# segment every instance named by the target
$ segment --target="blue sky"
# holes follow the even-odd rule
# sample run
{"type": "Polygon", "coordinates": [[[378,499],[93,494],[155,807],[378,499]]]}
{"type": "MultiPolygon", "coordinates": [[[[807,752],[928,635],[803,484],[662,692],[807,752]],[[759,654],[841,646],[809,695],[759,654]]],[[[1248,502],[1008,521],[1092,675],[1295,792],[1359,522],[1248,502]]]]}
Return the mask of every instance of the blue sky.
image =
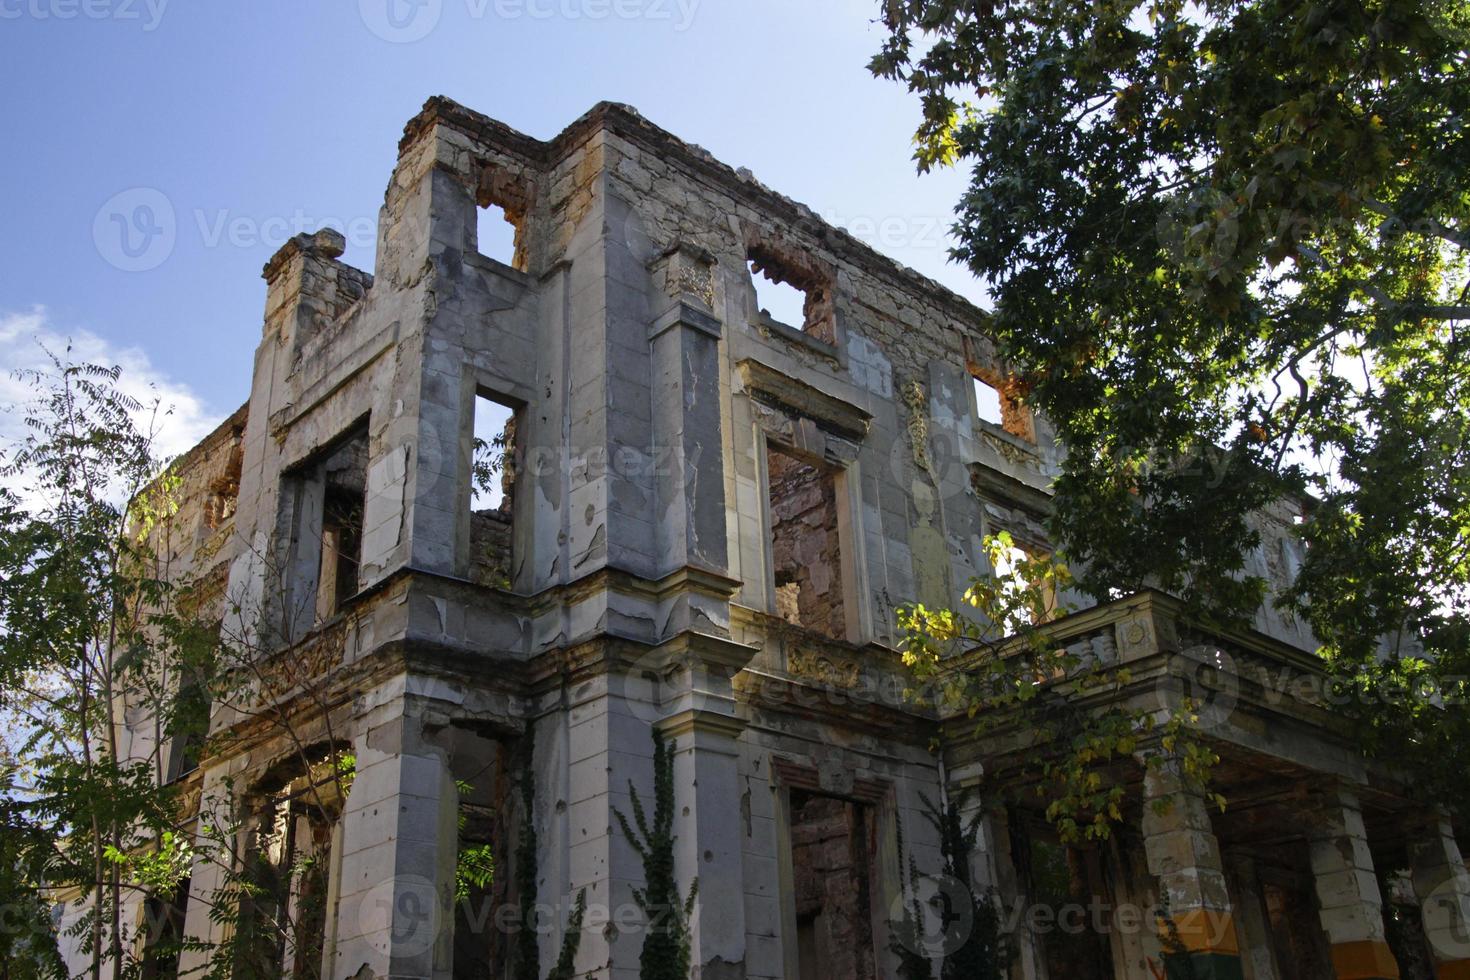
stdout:
{"type": "Polygon", "coordinates": [[[901,87],[870,78],[864,66],[880,42],[875,0],[223,0],[0,0],[0,127],[7,149],[0,157],[6,223],[0,241],[0,364],[11,369],[35,361],[35,335],[53,344],[70,335],[89,356],[124,360],[137,381],[154,381],[178,407],[177,439],[186,439],[245,400],[265,293],[259,274],[264,261],[293,231],[330,222],[349,234],[348,262],[372,269],[372,229],[404,124],[431,94],[445,94],[540,138],[549,138],[601,98],[630,103],[655,122],[864,237],[881,250],[977,300],[984,295],[971,276],[946,261],[947,226],[964,181],[957,171],[917,177],[910,158],[917,104],[901,87]],[[171,233],[135,256],[125,252],[118,222],[171,233]]]}

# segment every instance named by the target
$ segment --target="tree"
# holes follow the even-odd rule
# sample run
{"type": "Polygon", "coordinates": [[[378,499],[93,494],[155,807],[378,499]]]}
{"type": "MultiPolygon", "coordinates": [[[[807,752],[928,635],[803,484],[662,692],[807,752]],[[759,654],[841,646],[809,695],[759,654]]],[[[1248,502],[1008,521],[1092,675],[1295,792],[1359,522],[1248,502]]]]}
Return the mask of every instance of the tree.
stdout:
{"type": "Polygon", "coordinates": [[[20,375],[34,393],[23,436],[0,452],[0,673],[0,889],[12,911],[0,933],[0,954],[6,976],[65,977],[49,905],[64,897],[81,912],[69,936],[78,939],[91,977],[168,976],[185,944],[208,952],[212,976],[279,976],[288,955],[295,975],[318,975],[325,867],[313,854],[290,855],[276,867],[257,860],[260,844],[276,827],[260,813],[242,813],[239,798],[205,799],[194,812],[166,767],[167,746],[190,744],[221,752],[235,736],[230,725],[208,735],[212,709],[281,739],[292,754],[298,803],[337,820],[353,777],[353,757],[333,731],[329,703],[343,683],[338,632],[281,650],[262,646],[261,609],[233,608],[244,629],[227,631],[196,606],[194,581],[172,562],[180,477],[153,453],[154,434],[165,408],[126,395],[117,367],[73,363],[67,355],[52,355],[49,368],[20,375]],[[232,938],[217,947],[162,922],[191,872],[201,864],[214,865],[224,880],[211,894],[190,894],[232,938]],[[292,708],[309,703],[319,725],[304,724],[292,708]]]}
{"type": "Polygon", "coordinates": [[[1237,0],[1065,3],[890,0],[881,7],[887,36],[870,70],[906,84],[922,101],[916,157],[920,168],[965,163],[972,180],[958,207],[956,256],[987,283],[995,302],[989,329],[1025,400],[1047,416],[1066,448],[1050,524],[1086,592],[1101,599],[1153,585],[1181,595],[1206,619],[1241,620],[1265,599],[1265,583],[1244,568],[1261,539],[1251,516],[1273,501],[1295,508],[1305,556],[1293,587],[1275,600],[1310,624],[1332,669],[1365,691],[1348,709],[1362,713],[1371,749],[1434,764],[1420,769],[1446,799],[1465,795],[1453,782],[1469,745],[1463,676],[1470,674],[1470,374],[1466,243],[1470,241],[1469,6],[1461,0],[1237,0]],[[1447,692],[1456,703],[1446,712],[1433,697],[1381,697],[1384,686],[1447,692]]]}
{"type": "MultiPolygon", "coordinates": [[[[37,396],[26,408],[27,434],[0,457],[0,472],[11,484],[0,488],[0,714],[5,722],[3,777],[5,800],[5,892],[27,908],[43,909],[47,888],[77,888],[91,900],[77,927],[95,979],[106,962],[125,972],[139,967],[136,937],[122,917],[123,905],[139,896],[170,890],[187,872],[188,851],[174,833],[173,792],[159,780],[158,739],[151,755],[132,754],[121,744],[123,696],[155,663],[151,655],[169,642],[150,630],[155,615],[169,606],[168,587],[143,539],[158,501],[143,492],[157,472],[148,422],[158,418],[159,405],[145,405],[118,389],[118,369],[76,364],[52,354],[51,370],[22,374],[37,396]]],[[[61,968],[50,929],[31,931],[23,941],[36,975],[54,975],[61,968]]],[[[163,704],[155,716],[161,725],[172,724],[172,707],[163,704]]]]}
{"type": "MultiPolygon", "coordinates": [[[[970,721],[978,735],[1025,731],[1036,779],[1034,789],[1063,844],[1108,839],[1123,818],[1126,784],[1107,774],[1106,768],[1122,760],[1139,759],[1150,769],[1175,761],[1190,785],[1204,792],[1218,757],[1199,735],[1195,703],[1187,699],[1175,711],[1157,711],[1114,703],[1088,705],[1092,695],[1119,689],[1131,680],[1128,669],[1081,656],[1057,644],[1046,628],[1047,618],[1071,611],[1053,598],[1073,582],[1068,565],[1058,556],[1016,556],[1011,536],[1005,531],[984,540],[985,557],[994,572],[974,578],[965,592],[962,610],[931,610],[919,603],[899,608],[896,622],[903,635],[903,660],[918,686],[908,694],[970,721]]],[[[953,827],[942,827],[946,847],[959,847],[953,827]]]]}

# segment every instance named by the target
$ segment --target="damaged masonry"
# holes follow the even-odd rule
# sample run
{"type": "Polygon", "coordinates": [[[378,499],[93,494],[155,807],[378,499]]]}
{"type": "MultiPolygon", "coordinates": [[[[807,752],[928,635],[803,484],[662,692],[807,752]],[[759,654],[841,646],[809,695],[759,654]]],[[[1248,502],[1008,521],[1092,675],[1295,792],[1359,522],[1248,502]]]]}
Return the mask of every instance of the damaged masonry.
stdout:
{"type": "MultiPolygon", "coordinates": [[[[948,880],[925,800],[964,799],[980,830],[967,868],[974,887],[997,897],[1013,977],[1027,980],[1196,976],[1269,979],[1470,977],[1470,881],[1453,826],[1362,760],[1307,685],[1267,686],[1262,677],[1311,677],[1313,638],[1266,604],[1245,633],[1209,634],[1165,594],[1145,592],[1047,622],[1057,645],[1130,670],[1117,699],[1167,706],[1184,697],[1208,649],[1232,709],[1209,732],[1228,809],[1220,813],[1168,769],[1131,771],[1123,830],[1095,847],[1059,843],[1025,784],[1023,739],[978,737],[973,726],[903,700],[894,609],[910,601],[951,608],[985,565],[981,540],[1004,529],[1028,553],[1050,551],[1043,528],[1057,453],[1046,419],[1024,409],[984,335],[985,313],[622,106],[602,103],[545,143],[440,97],[407,124],[381,213],[373,274],[342,264],[343,238],[330,229],[292,239],[267,263],[265,316],[248,403],[181,461],[182,520],[194,527],[175,563],[202,583],[197,602],[231,636],[251,638],[271,665],[307,650],[333,683],[280,685],[310,742],[295,746],[216,707],[213,731],[238,730],[225,752],[170,745],[167,769],[199,807],[226,806],[245,820],[241,857],[275,879],[242,915],[292,916],[303,939],[254,945],[248,954],[282,975],[345,978],[508,978],[523,939],[497,912],[534,893],[543,910],[531,946],[543,977],[557,958],[577,894],[587,905],[573,966],[577,977],[637,977],[644,921],[633,897],[645,867],[616,817],[655,800],[652,728],[672,744],[674,869],[681,896],[700,880],[689,922],[693,975],[704,979],[896,977],[896,922],[916,892],[948,880]],[[465,846],[488,846],[494,878],[456,887],[465,846]],[[484,212],[514,226],[508,254],[480,254],[484,212]],[[764,310],[757,290],[779,283],[800,293],[795,316],[764,310]],[[1161,936],[1149,911],[1167,907],[1177,934],[1161,936]],[[320,760],[351,757],[350,786],[320,760]]],[[[185,937],[220,939],[209,898],[226,881],[219,868],[199,865],[167,918],[185,937]]],[[[1294,572],[1289,513],[1263,513],[1256,571],[1281,587],[1294,572]]],[[[128,744],[142,755],[154,728],[129,715],[128,744]]],[[[186,946],[174,970],[198,970],[203,954],[186,946]]]]}

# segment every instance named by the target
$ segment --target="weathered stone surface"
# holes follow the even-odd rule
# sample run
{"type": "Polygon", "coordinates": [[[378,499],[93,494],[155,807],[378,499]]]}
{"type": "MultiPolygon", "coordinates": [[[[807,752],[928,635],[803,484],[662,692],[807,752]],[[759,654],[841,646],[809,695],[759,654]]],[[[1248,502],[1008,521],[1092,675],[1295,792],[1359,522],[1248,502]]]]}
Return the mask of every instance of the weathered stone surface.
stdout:
{"type": "MultiPolygon", "coordinates": [[[[1027,836],[1039,825],[1028,730],[978,739],[971,721],[905,699],[895,610],[907,602],[958,607],[986,534],[1002,530],[1040,553],[1059,447],[994,355],[980,310],[622,106],[601,104],[546,143],[438,97],[407,125],[381,214],[373,275],[343,265],[341,236],[327,230],[291,240],[266,266],[265,314],[249,403],[181,461],[179,533],[157,541],[175,567],[199,580],[190,601],[263,656],[321,667],[277,704],[301,731],[251,730],[245,712],[218,707],[214,754],[199,760],[196,796],[228,805],[293,772],[300,745],[349,747],[358,768],[339,820],[315,852],[334,870],[323,977],[506,976],[514,935],[451,901],[460,835],[491,844],[497,870],[481,911],[517,907],[516,840],[534,826],[542,972],[556,959],[570,906],[584,889],[588,908],[576,964],[579,977],[635,977],[645,924],[632,899],[644,869],[615,816],[653,805],[652,727],[674,741],[674,867],[682,889],[701,883],[690,925],[696,977],[893,977],[891,937],[942,863],[927,806],[963,784],[981,787],[965,811],[981,821],[967,871],[1012,907],[1037,891],[1026,865],[1027,836]],[[501,508],[475,513],[470,500],[476,396],[514,408],[501,508]],[[807,292],[803,324],[777,324],[758,311],[750,264],[807,292]],[[517,227],[511,255],[481,255],[475,209],[495,206],[517,227]],[[976,419],[975,377],[1002,391],[1002,425],[976,419]]],[[[1120,895],[1142,904],[1165,898],[1213,969],[1233,955],[1232,884],[1223,871],[1221,822],[1176,772],[1151,770],[1129,798],[1125,847],[1102,858],[1120,895]]],[[[1212,638],[1251,679],[1211,735],[1286,796],[1303,770],[1362,785],[1368,774],[1305,703],[1266,685],[1286,643],[1313,648],[1299,626],[1263,611],[1257,635],[1212,638]]],[[[1052,624],[1067,651],[1135,673],[1119,700],[1155,712],[1180,704],[1172,662],[1187,624],[1166,596],[1145,592],[1052,624]]],[[[1357,807],[1340,804],[1321,833],[1298,832],[1297,856],[1312,863],[1323,928],[1337,940],[1381,938],[1367,834],[1357,807]]],[[[1415,882],[1451,881],[1432,928],[1451,940],[1470,900],[1447,829],[1417,859],[1415,882]]],[[[1148,976],[1163,953],[1141,908],[1142,931],[1096,939],[1122,977],[1148,976]]],[[[1014,976],[1071,976],[1048,929],[1023,922],[1016,933],[1014,976]]],[[[1290,576],[1290,513],[1264,514],[1265,571],[1281,584],[1290,576]]],[[[186,928],[197,938],[222,938],[203,901],[188,906],[186,928]]],[[[148,719],[129,715],[128,748],[139,759],[153,750],[148,719]]],[[[219,870],[201,863],[192,881],[198,896],[221,884],[219,870]]],[[[195,763],[186,747],[169,747],[167,770],[177,776],[195,763]]],[[[1264,902],[1252,902],[1249,936],[1266,936],[1264,902]]],[[[1250,958],[1265,980],[1273,956],[1250,958]]]]}

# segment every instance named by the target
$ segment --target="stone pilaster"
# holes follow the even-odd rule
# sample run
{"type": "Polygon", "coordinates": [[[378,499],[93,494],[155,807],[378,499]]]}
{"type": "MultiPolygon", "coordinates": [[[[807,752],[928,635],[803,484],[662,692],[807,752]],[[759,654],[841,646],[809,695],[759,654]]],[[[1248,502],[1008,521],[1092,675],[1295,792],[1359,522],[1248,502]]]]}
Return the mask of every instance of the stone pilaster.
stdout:
{"type": "Polygon", "coordinates": [[[1310,839],[1310,855],[1322,925],[1331,945],[1332,965],[1338,980],[1399,980],[1399,968],[1387,943],[1383,915],[1383,905],[1358,801],[1352,791],[1336,788],[1325,795],[1321,803],[1320,821],[1310,839]]]}
{"type": "Polygon", "coordinates": [[[653,380],[651,404],[657,510],[654,521],[663,574],[688,564],[722,571],[728,566],[721,425],[719,344],[723,325],[712,313],[712,255],[678,243],[649,264],[654,283],[665,294],[654,301],[663,305],[649,327],[653,380]]]}
{"type": "Polygon", "coordinates": [[[743,864],[742,789],[737,741],[745,725],[735,712],[732,677],[755,653],[751,648],[715,638],[686,632],[667,650],[666,692],[660,703],[665,713],[659,727],[674,748],[675,829],[675,868],[685,895],[696,875],[700,882],[699,896],[690,921],[693,973],[695,980],[732,980],[745,977],[746,930],[743,864]]]}
{"type": "Polygon", "coordinates": [[[1435,960],[1438,980],[1465,980],[1470,977],[1470,875],[1448,819],[1444,814],[1436,814],[1424,827],[1413,834],[1410,845],[1411,869],[1414,892],[1422,906],[1423,927],[1435,960]]]}
{"type": "Polygon", "coordinates": [[[1161,903],[1159,929],[1169,976],[1182,975],[1219,980],[1239,980],[1243,977],[1239,943],[1218,845],[1203,796],[1182,777],[1175,762],[1147,769],[1142,827],[1148,868],[1159,881],[1161,903]]]}
{"type": "Polygon", "coordinates": [[[333,980],[362,976],[446,980],[451,975],[454,879],[457,844],[458,795],[452,774],[441,752],[423,743],[421,720],[409,710],[403,695],[405,678],[383,684],[364,699],[378,702],[371,724],[355,742],[357,768],[342,821],[339,896],[335,927],[337,942],[328,975],[333,980]]]}

